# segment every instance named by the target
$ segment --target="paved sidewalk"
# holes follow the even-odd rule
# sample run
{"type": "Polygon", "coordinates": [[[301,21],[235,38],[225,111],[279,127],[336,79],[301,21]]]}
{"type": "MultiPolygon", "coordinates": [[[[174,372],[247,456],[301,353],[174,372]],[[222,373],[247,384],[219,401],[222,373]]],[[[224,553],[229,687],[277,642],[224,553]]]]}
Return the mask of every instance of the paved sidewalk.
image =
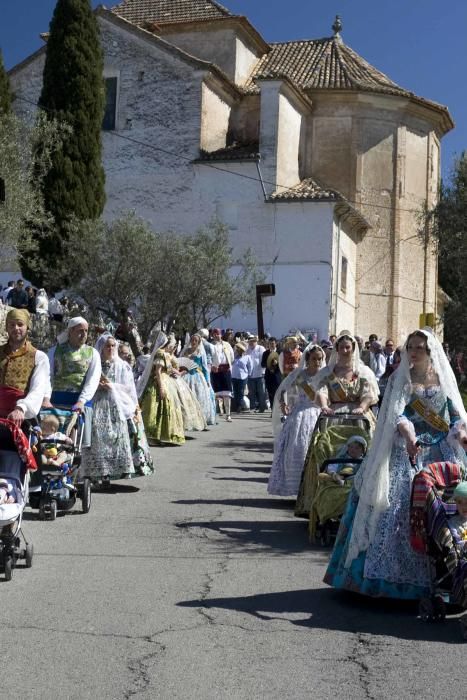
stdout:
{"type": "Polygon", "coordinates": [[[4,667],[1,696],[7,698],[140,699],[249,700],[380,698],[465,698],[464,648],[454,619],[440,626],[421,624],[412,605],[365,600],[335,592],[321,584],[328,552],[308,545],[305,522],[293,518],[292,502],[267,496],[266,486],[272,454],[270,422],[266,415],[243,415],[197,436],[183,447],[154,449],[158,473],[153,477],[115,484],[110,493],[95,493],[91,513],[59,517],[56,522],[39,522],[29,514],[24,526],[37,551],[32,570],[16,570],[12,582],[1,584],[0,648],[4,667]]]}

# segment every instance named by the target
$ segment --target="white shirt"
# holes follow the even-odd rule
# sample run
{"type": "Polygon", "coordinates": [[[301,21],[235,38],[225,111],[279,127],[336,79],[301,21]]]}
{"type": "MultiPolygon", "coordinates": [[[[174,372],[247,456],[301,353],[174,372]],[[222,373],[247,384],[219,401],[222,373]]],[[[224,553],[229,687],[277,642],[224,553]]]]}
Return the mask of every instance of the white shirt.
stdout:
{"type": "MultiPolygon", "coordinates": [[[[98,387],[102,371],[101,360],[100,356],[96,349],[93,348],[92,358],[86,374],[84,384],[78,398],[78,401],[85,403],[91,400],[96,392],[98,387]]],[[[47,390],[46,395],[49,399],[52,393],[54,370],[54,360],[56,345],[49,350],[50,372],[50,378],[48,384],[48,392],[47,390]]]]}
{"type": "Polygon", "coordinates": [[[252,368],[251,378],[254,379],[259,378],[263,376],[265,372],[265,368],[261,367],[262,356],[266,349],[262,346],[258,344],[254,348],[248,347],[246,354],[250,357],[252,364],[253,370],[252,368]]]}
{"type": "Polygon", "coordinates": [[[47,394],[49,383],[49,361],[47,355],[40,350],[36,350],[35,359],[35,365],[29,385],[29,391],[25,397],[17,401],[16,406],[23,410],[25,418],[30,419],[38,415],[44,398],[47,394]]]}
{"type": "Polygon", "coordinates": [[[232,365],[234,358],[233,349],[226,341],[220,341],[213,344],[212,367],[218,367],[219,365],[226,364],[232,365]]]}
{"type": "Polygon", "coordinates": [[[235,358],[232,367],[232,378],[242,380],[246,379],[251,375],[253,368],[251,359],[248,355],[244,354],[243,356],[235,358]]]}
{"type": "Polygon", "coordinates": [[[370,368],[374,373],[378,381],[379,381],[385,372],[387,359],[386,355],[382,352],[376,354],[370,351],[370,368]]]}
{"type": "Polygon", "coordinates": [[[9,286],[1,292],[2,300],[6,305],[7,297],[10,292],[14,287],[10,286],[9,286]]]}

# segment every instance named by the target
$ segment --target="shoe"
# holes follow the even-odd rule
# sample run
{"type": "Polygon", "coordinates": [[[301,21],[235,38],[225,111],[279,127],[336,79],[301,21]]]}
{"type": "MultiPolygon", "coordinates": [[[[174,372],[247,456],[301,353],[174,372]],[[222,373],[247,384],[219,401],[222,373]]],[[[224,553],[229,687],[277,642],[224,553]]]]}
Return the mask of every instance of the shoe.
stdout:
{"type": "Polygon", "coordinates": [[[227,423],[228,422],[232,422],[231,416],[229,415],[227,415],[225,419],[227,423]]]}

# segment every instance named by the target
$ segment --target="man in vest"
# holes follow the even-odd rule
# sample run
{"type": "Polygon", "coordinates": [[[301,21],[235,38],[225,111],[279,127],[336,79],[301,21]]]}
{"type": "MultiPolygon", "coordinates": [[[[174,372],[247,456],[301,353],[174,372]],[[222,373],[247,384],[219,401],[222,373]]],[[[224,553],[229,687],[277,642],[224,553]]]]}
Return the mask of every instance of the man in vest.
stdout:
{"type": "Polygon", "coordinates": [[[8,342],[0,347],[0,417],[7,418],[13,422],[19,427],[25,419],[34,418],[39,412],[44,396],[48,392],[49,378],[49,361],[46,354],[34,348],[28,339],[28,331],[30,324],[30,315],[26,309],[13,309],[6,315],[6,329],[8,337],[8,342]]]}
{"type": "Polygon", "coordinates": [[[85,431],[83,441],[83,448],[90,445],[92,406],[91,402],[98,387],[101,374],[101,362],[99,353],[92,347],[86,344],[88,332],[88,323],[83,317],[74,317],[68,321],[66,330],[57,337],[58,344],[49,351],[51,387],[51,398],[52,404],[71,408],[84,413],[85,417],[85,431]]]}

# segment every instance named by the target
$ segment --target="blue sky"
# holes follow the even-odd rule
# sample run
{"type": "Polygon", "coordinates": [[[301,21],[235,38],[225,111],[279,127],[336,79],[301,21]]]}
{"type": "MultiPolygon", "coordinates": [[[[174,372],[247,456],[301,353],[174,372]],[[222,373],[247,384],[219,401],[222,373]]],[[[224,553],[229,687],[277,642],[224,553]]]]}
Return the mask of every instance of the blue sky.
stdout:
{"type": "MultiPolygon", "coordinates": [[[[467,72],[467,44],[465,37],[467,22],[467,0],[386,0],[277,0],[222,0],[233,13],[245,14],[267,41],[283,41],[302,38],[316,38],[332,35],[331,26],[336,14],[341,14],[344,27],[342,35],[345,42],[376,67],[402,86],[420,95],[448,106],[456,124],[456,129],[443,139],[443,174],[448,173],[455,155],[467,149],[467,91],[465,79],[467,72]]],[[[42,45],[39,33],[47,30],[56,0],[3,0],[0,40],[6,66],[10,68],[42,45]]],[[[93,0],[93,7],[101,3],[93,0]]],[[[107,2],[108,7],[118,3],[107,2]]]]}

